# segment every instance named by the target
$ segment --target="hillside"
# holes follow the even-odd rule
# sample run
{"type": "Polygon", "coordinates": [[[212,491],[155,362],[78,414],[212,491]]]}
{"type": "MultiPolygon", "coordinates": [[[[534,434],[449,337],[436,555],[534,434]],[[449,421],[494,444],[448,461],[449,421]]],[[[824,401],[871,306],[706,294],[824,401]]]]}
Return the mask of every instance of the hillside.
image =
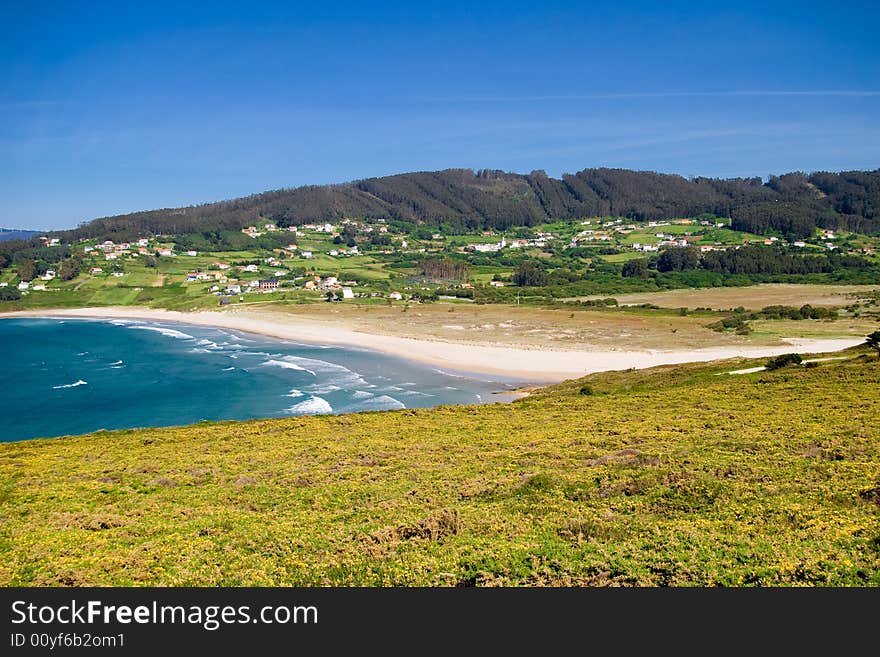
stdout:
{"type": "Polygon", "coordinates": [[[0,585],[572,585],[880,585],[880,449],[875,422],[880,408],[880,365],[872,355],[734,377],[723,373],[754,364],[741,360],[601,374],[549,388],[513,404],[316,417],[124,431],[0,445],[0,585]]]}
{"type": "Polygon", "coordinates": [[[147,234],[177,234],[234,229],[262,220],[276,221],[280,226],[298,225],[312,221],[334,221],[345,217],[392,220],[445,228],[468,229],[487,228],[502,229],[591,216],[620,216],[642,221],[695,216],[706,213],[733,218],[734,229],[759,233],[776,230],[793,237],[806,237],[818,226],[865,233],[880,232],[880,170],[806,174],[792,173],[770,178],[765,184],[760,178],[717,179],[704,177],[689,179],[676,175],[618,169],[597,168],[553,178],[538,170],[527,175],[490,170],[475,171],[464,169],[411,173],[325,186],[310,186],[266,192],[239,199],[183,208],[155,210],[97,219],[74,230],[53,234],[71,238],[130,238],[147,234]]]}

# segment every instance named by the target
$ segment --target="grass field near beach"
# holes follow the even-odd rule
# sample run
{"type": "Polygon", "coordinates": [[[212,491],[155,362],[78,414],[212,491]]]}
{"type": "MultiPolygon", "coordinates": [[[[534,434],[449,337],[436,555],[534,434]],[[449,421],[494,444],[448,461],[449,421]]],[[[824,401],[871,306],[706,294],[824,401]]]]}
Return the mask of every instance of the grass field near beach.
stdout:
{"type": "Polygon", "coordinates": [[[458,407],[125,431],[0,445],[0,582],[4,585],[709,585],[880,585],[880,445],[876,427],[880,404],[880,364],[874,355],[735,376],[725,373],[764,362],[739,360],[599,374],[539,391],[511,405],[458,407]]]}

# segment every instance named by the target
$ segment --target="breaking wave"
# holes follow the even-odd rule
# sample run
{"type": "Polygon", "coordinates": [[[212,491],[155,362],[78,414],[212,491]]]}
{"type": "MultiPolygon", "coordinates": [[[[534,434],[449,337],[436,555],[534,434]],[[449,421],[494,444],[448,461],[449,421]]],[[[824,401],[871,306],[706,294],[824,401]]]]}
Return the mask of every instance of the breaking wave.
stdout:
{"type": "Polygon", "coordinates": [[[53,389],[63,389],[72,388],[84,385],[88,385],[86,381],[80,379],[73,383],[64,385],[52,386],[53,389]]]}
{"type": "Polygon", "coordinates": [[[315,372],[290,361],[288,358],[281,360],[271,359],[262,364],[268,366],[280,367],[281,368],[307,372],[315,377],[315,372]]]}
{"type": "Polygon", "coordinates": [[[294,405],[290,408],[286,409],[288,413],[299,415],[306,414],[325,414],[332,413],[333,409],[329,402],[322,398],[317,396],[313,396],[304,401],[294,405]]]}
{"type": "Polygon", "coordinates": [[[173,337],[179,339],[195,339],[194,336],[188,334],[171,328],[151,326],[132,325],[128,328],[136,330],[145,330],[157,332],[168,337],[173,337]]]}
{"type": "Polygon", "coordinates": [[[405,409],[406,405],[399,400],[387,395],[383,395],[364,400],[358,405],[363,410],[396,410],[405,409]]]}

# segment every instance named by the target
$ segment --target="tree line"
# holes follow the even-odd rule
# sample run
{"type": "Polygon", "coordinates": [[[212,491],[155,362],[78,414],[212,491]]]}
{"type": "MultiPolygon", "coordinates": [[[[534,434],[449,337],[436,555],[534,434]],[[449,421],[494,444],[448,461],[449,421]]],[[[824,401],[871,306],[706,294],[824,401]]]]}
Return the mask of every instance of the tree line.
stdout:
{"type": "Polygon", "coordinates": [[[154,210],[96,219],[72,230],[51,233],[69,240],[84,238],[127,240],[148,234],[175,235],[234,230],[266,220],[286,227],[319,221],[336,221],[344,217],[414,223],[427,229],[464,231],[482,229],[504,230],[559,219],[573,219],[592,216],[619,216],[639,220],[658,220],[707,214],[731,218],[734,228],[758,233],[777,232],[790,237],[804,237],[818,227],[880,233],[880,171],[793,173],[768,178],[686,178],[678,175],[595,167],[556,179],[539,170],[523,175],[494,170],[453,169],[434,172],[416,172],[333,185],[276,190],[237,199],[181,208],[154,210]]]}
{"type": "Polygon", "coordinates": [[[646,278],[652,269],[661,272],[676,272],[700,269],[715,273],[727,275],[784,274],[801,275],[829,273],[845,269],[852,270],[869,269],[872,263],[860,257],[831,252],[814,255],[802,255],[789,253],[780,248],[757,245],[750,245],[735,249],[702,253],[694,247],[678,247],[666,249],[653,258],[632,260],[625,263],[621,272],[624,277],[637,278],[646,278]]]}
{"type": "Polygon", "coordinates": [[[444,281],[467,281],[469,276],[469,267],[467,263],[449,258],[441,259],[428,259],[422,260],[419,264],[419,269],[420,275],[426,279],[437,282],[444,281]]]}

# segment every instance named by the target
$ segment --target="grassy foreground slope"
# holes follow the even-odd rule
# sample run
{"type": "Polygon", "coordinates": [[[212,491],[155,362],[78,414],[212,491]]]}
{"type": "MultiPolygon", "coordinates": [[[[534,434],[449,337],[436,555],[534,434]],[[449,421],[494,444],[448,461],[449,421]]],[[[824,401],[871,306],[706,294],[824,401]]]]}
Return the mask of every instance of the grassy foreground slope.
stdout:
{"type": "Polygon", "coordinates": [[[121,584],[213,585],[880,585],[880,362],[863,357],[745,375],[717,374],[751,364],[742,360],[601,374],[550,388],[513,404],[197,425],[180,428],[121,431],[0,445],[0,585],[98,585],[121,584]]]}

